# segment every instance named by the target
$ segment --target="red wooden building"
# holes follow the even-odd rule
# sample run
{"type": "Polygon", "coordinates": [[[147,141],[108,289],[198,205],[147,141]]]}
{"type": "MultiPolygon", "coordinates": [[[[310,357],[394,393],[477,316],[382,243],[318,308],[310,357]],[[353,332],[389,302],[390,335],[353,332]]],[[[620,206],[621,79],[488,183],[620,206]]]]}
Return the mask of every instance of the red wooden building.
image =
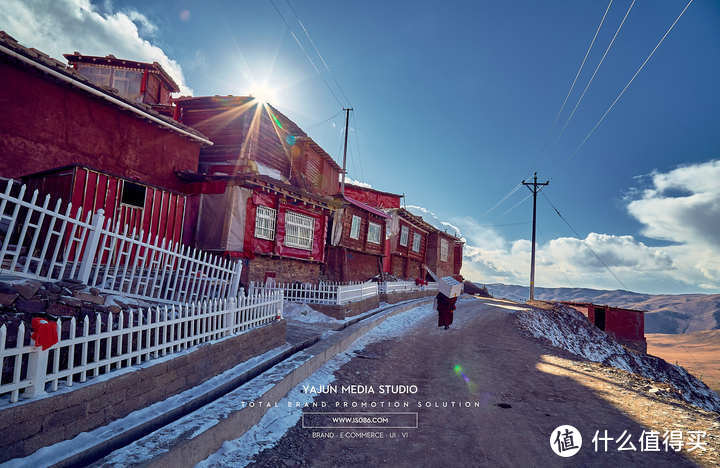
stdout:
{"type": "Polygon", "coordinates": [[[389,240],[389,255],[385,259],[385,269],[393,275],[405,279],[426,279],[426,273],[422,265],[427,263],[426,255],[429,235],[438,230],[418,216],[414,215],[402,207],[389,210],[390,219],[389,240]]]}
{"type": "Polygon", "coordinates": [[[325,256],[328,222],[333,202],[332,196],[339,191],[338,179],[341,169],[329,155],[288,118],[268,104],[251,97],[217,96],[177,99],[179,120],[198,129],[212,138],[215,146],[201,149],[199,172],[182,174],[188,180],[197,180],[195,195],[189,202],[189,212],[196,212],[199,219],[196,240],[198,246],[245,258],[248,262],[243,273],[243,282],[264,280],[270,277],[282,282],[300,281],[315,282],[320,278],[325,256]]]}
{"type": "Polygon", "coordinates": [[[646,339],[644,335],[644,311],[588,303],[566,302],[561,302],[570,306],[577,310],[587,317],[589,321],[622,344],[645,353],[647,349],[646,339]]]}
{"type": "Polygon", "coordinates": [[[338,205],[334,211],[331,226],[331,235],[327,250],[327,261],[324,275],[331,281],[365,281],[383,272],[383,258],[385,250],[386,230],[386,222],[388,215],[383,211],[349,197],[337,196],[338,205]]]}
{"type": "Polygon", "coordinates": [[[240,174],[255,174],[268,176],[312,193],[331,196],[339,192],[338,177],[342,170],[331,157],[293,122],[270,105],[248,96],[214,96],[204,97],[181,98],[175,101],[178,107],[177,116],[178,120],[197,129],[212,138],[214,146],[201,149],[199,170],[202,174],[229,176],[240,174]]]}
{"type": "Polygon", "coordinates": [[[106,174],[115,174],[132,181],[181,192],[186,186],[176,175],[176,171],[197,171],[200,147],[213,144],[198,131],[150,109],[144,104],[135,101],[95,83],[73,68],[68,67],[36,50],[23,47],[5,33],[0,32],[0,99],[3,115],[0,121],[0,176],[16,178],[71,165],[91,167],[106,174]]]}
{"type": "Polygon", "coordinates": [[[426,263],[430,269],[436,273],[439,277],[459,275],[462,264],[462,253],[463,243],[461,239],[446,232],[438,230],[429,232],[426,259],[426,263]]]}
{"type": "Polygon", "coordinates": [[[188,180],[195,180],[199,203],[197,228],[195,234],[197,247],[245,259],[241,281],[246,285],[251,281],[265,282],[269,277],[281,282],[317,282],[325,259],[325,242],[327,235],[328,218],[331,213],[331,206],[322,198],[267,176],[258,175],[214,176],[187,175],[188,180]]]}

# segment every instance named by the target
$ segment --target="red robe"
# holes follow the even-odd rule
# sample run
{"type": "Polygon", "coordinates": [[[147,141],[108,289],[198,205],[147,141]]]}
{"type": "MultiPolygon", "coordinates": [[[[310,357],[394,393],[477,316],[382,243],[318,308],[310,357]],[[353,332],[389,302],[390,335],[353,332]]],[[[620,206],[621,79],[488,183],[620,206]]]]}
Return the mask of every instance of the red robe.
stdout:
{"type": "Polygon", "coordinates": [[[441,293],[436,296],[437,305],[437,309],[439,314],[438,319],[438,327],[447,326],[451,325],[453,320],[453,312],[456,308],[455,304],[458,297],[453,298],[449,298],[441,293]]]}

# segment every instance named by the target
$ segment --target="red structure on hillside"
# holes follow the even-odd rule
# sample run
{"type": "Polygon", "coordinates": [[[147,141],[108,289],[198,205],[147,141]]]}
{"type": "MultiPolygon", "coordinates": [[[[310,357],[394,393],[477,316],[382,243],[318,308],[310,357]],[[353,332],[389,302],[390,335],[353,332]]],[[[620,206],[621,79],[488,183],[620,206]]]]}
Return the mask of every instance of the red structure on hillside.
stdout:
{"type": "Polygon", "coordinates": [[[647,343],[644,334],[644,311],[588,303],[566,302],[561,302],[577,310],[587,317],[589,321],[622,344],[645,353],[647,352],[647,343]]]}

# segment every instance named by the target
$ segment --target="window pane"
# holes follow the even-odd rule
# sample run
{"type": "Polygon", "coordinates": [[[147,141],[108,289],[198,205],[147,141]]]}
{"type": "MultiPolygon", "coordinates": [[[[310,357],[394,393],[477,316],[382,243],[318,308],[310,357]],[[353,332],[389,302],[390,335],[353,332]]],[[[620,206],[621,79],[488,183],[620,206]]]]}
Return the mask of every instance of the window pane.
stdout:
{"type": "Polygon", "coordinates": [[[380,240],[381,226],[378,224],[370,222],[368,228],[368,242],[373,243],[379,244],[380,240]]]}
{"type": "Polygon", "coordinates": [[[111,68],[82,64],[78,64],[78,70],[80,74],[87,78],[92,82],[97,85],[106,87],[110,87],[111,81],[112,70],[111,68]]]}
{"type": "Polygon", "coordinates": [[[314,229],[314,218],[299,214],[291,211],[287,211],[285,217],[285,245],[306,250],[312,250],[313,235],[314,229]]]}
{"type": "Polygon", "coordinates": [[[357,216],[353,215],[352,218],[350,233],[350,238],[353,239],[359,239],[360,226],[361,222],[361,218],[357,216]]]}
{"type": "Polygon", "coordinates": [[[448,241],[445,239],[441,239],[440,242],[440,257],[441,261],[447,261],[448,259],[448,241]]]}
{"type": "Polygon", "coordinates": [[[407,246],[408,242],[409,230],[407,226],[402,226],[401,228],[400,245],[403,246],[407,246]]]}
{"type": "Polygon", "coordinates": [[[415,253],[420,251],[420,246],[421,238],[420,234],[416,233],[413,233],[413,240],[412,249],[415,253]]]}
{"type": "Polygon", "coordinates": [[[112,87],[118,90],[119,94],[133,101],[140,102],[140,89],[142,77],[142,73],[138,71],[130,70],[115,69],[113,73],[113,83],[112,87]]]}
{"type": "Polygon", "coordinates": [[[275,230],[276,210],[265,206],[257,206],[256,214],[255,237],[271,240],[274,240],[275,236],[275,230]]]}

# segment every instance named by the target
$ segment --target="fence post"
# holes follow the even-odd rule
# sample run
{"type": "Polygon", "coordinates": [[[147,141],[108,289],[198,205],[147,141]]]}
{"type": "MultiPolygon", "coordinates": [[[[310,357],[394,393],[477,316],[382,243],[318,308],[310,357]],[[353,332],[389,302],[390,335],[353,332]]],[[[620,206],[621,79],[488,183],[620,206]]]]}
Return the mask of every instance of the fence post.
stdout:
{"type": "Polygon", "coordinates": [[[234,297],[235,299],[238,295],[239,286],[242,269],[242,260],[238,260],[235,265],[231,282],[229,293],[229,297],[234,297]]]}
{"type": "Polygon", "coordinates": [[[45,384],[49,350],[43,350],[40,348],[36,348],[29,356],[27,376],[33,384],[26,390],[26,395],[31,398],[45,393],[45,384]]]}
{"type": "Polygon", "coordinates": [[[228,301],[225,302],[226,312],[227,328],[227,332],[226,336],[234,334],[234,330],[236,323],[236,314],[238,306],[237,296],[231,296],[228,301]]]}
{"type": "Polygon", "coordinates": [[[275,299],[280,301],[279,302],[278,313],[279,319],[283,319],[284,315],[283,316],[284,310],[283,312],[284,302],[284,296],[282,290],[277,290],[276,293],[275,299]]]}
{"type": "Polygon", "coordinates": [[[81,262],[78,275],[79,275],[78,280],[87,285],[89,279],[102,230],[104,223],[104,209],[99,209],[92,217],[91,225],[89,236],[86,240],[85,249],[81,262]]]}

